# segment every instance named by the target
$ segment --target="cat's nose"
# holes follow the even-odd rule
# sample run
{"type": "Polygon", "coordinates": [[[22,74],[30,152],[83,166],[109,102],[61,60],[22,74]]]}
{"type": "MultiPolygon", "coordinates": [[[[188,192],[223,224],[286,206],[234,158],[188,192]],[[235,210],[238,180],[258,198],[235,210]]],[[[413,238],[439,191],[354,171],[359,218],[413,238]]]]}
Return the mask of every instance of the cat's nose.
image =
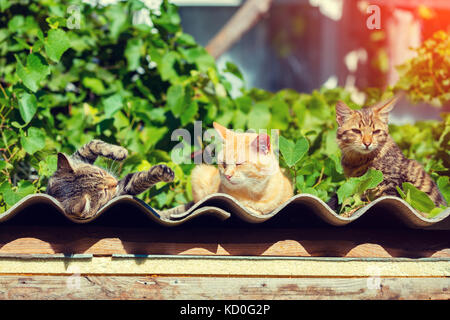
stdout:
{"type": "Polygon", "coordinates": [[[367,148],[372,144],[372,140],[370,138],[368,139],[364,139],[364,137],[362,143],[363,141],[363,143],[366,147],[367,148]]]}
{"type": "Polygon", "coordinates": [[[230,180],[232,177],[232,175],[226,175],[224,176],[228,179],[226,180],[230,180]]]}
{"type": "Polygon", "coordinates": [[[106,184],[108,188],[115,188],[117,185],[117,180],[115,178],[111,177],[107,177],[106,180],[106,184]]]}

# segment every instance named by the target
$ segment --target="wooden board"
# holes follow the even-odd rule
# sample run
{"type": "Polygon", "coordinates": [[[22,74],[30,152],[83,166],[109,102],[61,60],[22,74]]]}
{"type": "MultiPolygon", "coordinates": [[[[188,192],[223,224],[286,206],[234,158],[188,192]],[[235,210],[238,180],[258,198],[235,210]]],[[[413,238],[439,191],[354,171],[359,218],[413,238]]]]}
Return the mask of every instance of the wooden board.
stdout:
{"type": "Polygon", "coordinates": [[[89,225],[48,227],[20,226],[12,225],[8,226],[0,226],[0,254],[91,254],[95,256],[109,256],[113,254],[143,254],[229,256],[275,256],[324,257],[380,257],[385,258],[396,257],[419,258],[425,257],[442,258],[450,258],[450,231],[432,231],[401,229],[383,230],[337,228],[315,229],[243,228],[211,228],[201,227],[168,229],[164,228],[126,228],[93,226],[89,225]]]}
{"type": "MultiPolygon", "coordinates": [[[[68,276],[16,275],[0,275],[0,299],[135,299],[185,299],[192,300],[227,299],[331,299],[450,299],[450,278],[383,278],[377,279],[367,278],[286,278],[196,277],[124,276],[89,276],[72,277],[68,276]]],[[[171,313],[178,310],[166,310],[171,313]]]]}
{"type": "Polygon", "coordinates": [[[201,276],[284,277],[416,277],[450,277],[450,258],[427,258],[419,259],[397,258],[324,258],[302,257],[243,257],[215,256],[173,256],[161,255],[141,256],[125,255],[106,257],[94,257],[87,255],[72,257],[56,256],[52,255],[42,256],[31,257],[27,256],[18,257],[4,256],[0,258],[0,275],[23,274],[39,274],[70,275],[74,274],[87,275],[166,275],[201,276]]]}

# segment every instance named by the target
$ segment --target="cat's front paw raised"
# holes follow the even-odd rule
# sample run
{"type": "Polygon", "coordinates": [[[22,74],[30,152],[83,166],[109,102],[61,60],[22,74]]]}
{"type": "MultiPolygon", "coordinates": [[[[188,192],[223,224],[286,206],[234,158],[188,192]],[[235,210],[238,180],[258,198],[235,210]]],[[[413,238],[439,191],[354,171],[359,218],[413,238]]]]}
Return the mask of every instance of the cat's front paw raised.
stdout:
{"type": "Polygon", "coordinates": [[[161,181],[167,182],[171,182],[174,180],[175,176],[175,174],[172,169],[167,166],[167,165],[162,164],[156,166],[153,172],[159,177],[161,181]]]}
{"type": "Polygon", "coordinates": [[[112,159],[116,161],[121,161],[125,160],[128,156],[128,151],[124,147],[113,145],[109,145],[109,148],[105,150],[103,156],[112,159]]]}
{"type": "Polygon", "coordinates": [[[127,149],[123,148],[124,147],[119,147],[115,155],[116,159],[114,160],[121,161],[125,160],[128,156],[128,152],[127,149]]]}
{"type": "Polygon", "coordinates": [[[87,157],[91,155],[100,155],[107,158],[117,161],[122,161],[128,157],[128,151],[124,147],[111,144],[105,142],[101,140],[95,139],[89,143],[84,146],[78,151],[82,156],[87,157]]]}

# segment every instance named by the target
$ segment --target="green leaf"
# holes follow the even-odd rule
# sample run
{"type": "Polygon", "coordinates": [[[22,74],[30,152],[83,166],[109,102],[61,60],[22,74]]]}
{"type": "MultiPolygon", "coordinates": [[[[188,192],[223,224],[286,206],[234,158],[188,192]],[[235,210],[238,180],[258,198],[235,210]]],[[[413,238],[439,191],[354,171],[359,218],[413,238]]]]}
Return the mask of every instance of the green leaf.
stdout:
{"type": "Polygon", "coordinates": [[[438,178],[437,183],[438,187],[445,199],[448,205],[449,203],[450,205],[450,178],[447,176],[443,176],[438,178]]]}
{"type": "Polygon", "coordinates": [[[200,71],[206,72],[209,68],[215,68],[215,61],[213,57],[202,47],[197,47],[189,49],[186,50],[180,49],[186,59],[189,63],[195,63],[200,71]]]}
{"type": "Polygon", "coordinates": [[[283,131],[287,129],[289,125],[289,107],[286,102],[280,99],[275,99],[273,100],[272,109],[272,116],[271,127],[278,129],[283,131]]]}
{"type": "Polygon", "coordinates": [[[20,98],[18,102],[19,102],[19,109],[21,116],[25,123],[26,124],[27,124],[31,121],[35,114],[37,110],[37,101],[36,97],[32,94],[24,93],[20,98]]]}
{"type": "Polygon", "coordinates": [[[63,30],[59,29],[51,29],[48,34],[44,47],[48,57],[55,62],[59,62],[62,55],[66,50],[70,48],[70,41],[67,35],[63,30]]]}
{"type": "Polygon", "coordinates": [[[269,106],[265,102],[263,103],[258,103],[254,105],[249,114],[248,126],[250,130],[251,129],[257,130],[260,129],[264,129],[268,127],[271,119],[271,112],[270,114],[269,106]]]}
{"type": "Polygon", "coordinates": [[[45,19],[52,31],[53,30],[54,30],[61,26],[66,26],[66,19],[65,19],[61,17],[49,17],[45,19]]]}
{"type": "Polygon", "coordinates": [[[105,13],[108,18],[108,23],[110,30],[110,35],[113,40],[116,41],[122,31],[127,28],[128,22],[127,15],[127,10],[119,4],[113,5],[107,6],[107,9],[105,13]]]}
{"type": "Polygon", "coordinates": [[[26,66],[23,65],[17,55],[16,57],[17,63],[17,73],[19,77],[23,82],[25,86],[35,93],[38,90],[40,82],[50,73],[50,69],[47,62],[45,60],[39,53],[34,53],[29,55],[28,54],[26,66]]]}
{"type": "Polygon", "coordinates": [[[0,12],[3,12],[9,8],[9,7],[13,5],[14,4],[10,1],[12,0],[0,0],[0,12]]]}
{"type": "Polygon", "coordinates": [[[222,71],[227,72],[233,74],[233,75],[242,80],[244,80],[244,78],[241,72],[238,67],[234,64],[230,62],[227,62],[226,64],[226,68],[222,71]]]}
{"type": "MultiPolygon", "coordinates": [[[[21,15],[15,15],[12,19],[8,21],[8,29],[12,32],[18,32],[23,26],[25,22],[25,20],[23,16],[21,15]]],[[[2,5],[2,7],[5,7],[5,5],[2,5]]]]}
{"type": "Polygon", "coordinates": [[[163,207],[168,201],[168,197],[167,193],[162,192],[153,197],[157,202],[159,207],[163,207]]]}
{"type": "Polygon", "coordinates": [[[105,88],[102,81],[96,78],[86,77],[84,78],[83,78],[82,82],[85,87],[90,89],[95,93],[99,95],[103,94],[105,90],[105,88]]]}
{"type": "Polygon", "coordinates": [[[106,117],[109,118],[113,116],[116,112],[123,108],[124,104],[122,98],[120,94],[115,94],[103,100],[103,103],[106,117]]]}
{"type": "Polygon", "coordinates": [[[189,106],[182,114],[180,118],[182,126],[185,126],[193,120],[195,116],[198,112],[198,104],[196,101],[192,101],[189,106]]]}
{"type": "Polygon", "coordinates": [[[289,167],[293,167],[296,163],[302,159],[304,155],[308,152],[309,146],[308,142],[306,138],[302,137],[295,143],[292,141],[287,139],[280,135],[279,140],[279,148],[284,160],[289,167]]]}
{"type": "Polygon", "coordinates": [[[11,164],[3,160],[0,160],[0,170],[6,169],[9,170],[7,169],[11,169],[14,167],[11,164]]]}
{"type": "Polygon", "coordinates": [[[244,95],[235,99],[235,102],[238,109],[245,113],[247,113],[251,110],[252,104],[252,99],[248,96],[244,95]]]}
{"type": "Polygon", "coordinates": [[[4,183],[0,185],[0,192],[3,196],[5,203],[10,207],[17,203],[21,199],[27,195],[35,193],[36,188],[30,181],[22,180],[18,182],[17,191],[14,191],[12,187],[8,182],[4,182],[4,183]]]}
{"type": "Polygon", "coordinates": [[[39,164],[39,168],[38,173],[40,177],[49,177],[56,171],[57,167],[57,156],[55,155],[50,155],[45,159],[40,161],[39,164]]]}
{"type": "Polygon", "coordinates": [[[398,186],[396,187],[398,194],[399,192],[400,197],[405,200],[407,197],[407,196],[402,189],[398,186]]]}
{"type": "Polygon", "coordinates": [[[158,65],[159,71],[160,71],[162,80],[166,81],[171,80],[175,80],[178,76],[177,72],[175,71],[174,66],[175,62],[177,61],[179,56],[176,52],[169,51],[169,52],[164,55],[162,59],[160,64],[158,65]]]}
{"type": "Polygon", "coordinates": [[[437,207],[433,209],[429,212],[428,217],[429,218],[433,218],[437,216],[446,209],[444,208],[437,207]]]}
{"type": "Polygon", "coordinates": [[[382,171],[369,169],[369,171],[359,179],[359,183],[357,184],[356,193],[358,194],[362,194],[367,190],[373,189],[374,188],[378,186],[383,180],[383,175],[382,171]]]}
{"type": "Polygon", "coordinates": [[[142,52],[141,51],[143,44],[143,43],[142,39],[137,39],[133,38],[133,39],[128,40],[126,48],[124,53],[128,63],[128,67],[127,70],[130,71],[136,70],[140,65],[140,60],[142,52]]]}
{"type": "Polygon", "coordinates": [[[12,187],[8,182],[4,182],[1,186],[0,184],[0,192],[3,196],[3,198],[6,204],[10,207],[14,205],[16,203],[21,199],[21,196],[15,192],[12,188],[12,187]]]}
{"type": "Polygon", "coordinates": [[[27,153],[32,154],[44,148],[45,146],[45,134],[39,129],[34,127],[30,127],[27,132],[27,136],[22,136],[20,140],[23,147],[27,153]]]}
{"type": "Polygon", "coordinates": [[[142,130],[140,136],[145,145],[145,149],[148,150],[155,146],[164,136],[168,131],[168,128],[164,127],[147,127],[142,130]]]}
{"type": "Polygon", "coordinates": [[[185,45],[192,46],[196,45],[195,39],[190,35],[185,33],[181,33],[177,38],[177,42],[182,45],[185,45]]]}
{"type": "Polygon", "coordinates": [[[17,194],[22,198],[30,194],[32,194],[34,193],[36,189],[34,185],[29,181],[25,180],[21,180],[18,184],[17,194]]]}
{"type": "Polygon", "coordinates": [[[414,186],[410,183],[406,182],[402,184],[402,187],[407,196],[405,200],[415,209],[425,213],[430,213],[435,207],[434,203],[426,193],[421,191],[414,186]]]}
{"type": "Polygon", "coordinates": [[[374,188],[378,186],[383,180],[383,176],[382,172],[374,169],[369,169],[363,176],[359,177],[354,177],[350,178],[337,189],[338,203],[342,204],[346,199],[355,195],[362,195],[366,191],[374,188]]]}
{"type": "Polygon", "coordinates": [[[406,201],[415,209],[425,213],[431,213],[435,207],[434,203],[428,195],[418,189],[413,185],[409,183],[403,183],[402,185],[404,192],[399,192],[403,199],[406,201]]]}
{"type": "Polygon", "coordinates": [[[182,113],[185,106],[184,104],[185,100],[185,92],[183,86],[176,84],[177,85],[173,85],[168,89],[167,94],[167,104],[169,108],[176,117],[179,117],[182,113]]]}

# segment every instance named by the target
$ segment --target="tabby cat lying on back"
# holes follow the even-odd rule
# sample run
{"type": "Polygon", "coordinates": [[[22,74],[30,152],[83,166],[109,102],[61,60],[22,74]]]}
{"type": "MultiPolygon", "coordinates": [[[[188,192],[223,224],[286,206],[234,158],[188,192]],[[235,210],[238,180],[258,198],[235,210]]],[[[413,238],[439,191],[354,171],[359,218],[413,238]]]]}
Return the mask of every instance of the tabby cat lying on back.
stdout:
{"type": "Polygon", "coordinates": [[[385,102],[379,103],[373,106],[363,108],[359,110],[352,110],[344,103],[339,101],[336,106],[336,113],[338,125],[337,140],[342,153],[342,166],[347,177],[357,177],[362,175],[370,168],[382,171],[384,178],[383,182],[375,189],[371,197],[379,197],[385,195],[398,196],[396,186],[401,187],[403,182],[409,182],[422,191],[428,194],[436,206],[446,205],[445,201],[436,184],[417,161],[406,158],[388,133],[388,115],[399,97],[395,97],[385,102]]]}
{"type": "Polygon", "coordinates": [[[58,157],[57,170],[50,179],[47,188],[47,193],[60,201],[67,214],[79,219],[86,219],[92,217],[102,206],[115,197],[122,195],[136,195],[141,193],[148,189],[160,181],[171,182],[174,178],[174,174],[172,170],[164,165],[158,165],[154,166],[147,171],[128,174],[124,178],[119,181],[105,170],[93,164],[99,155],[111,159],[121,161],[127,157],[128,153],[125,148],[109,144],[99,140],[93,140],[74,153],[70,158],[59,152],[58,157]]]}
{"type": "Polygon", "coordinates": [[[293,196],[293,189],[291,183],[280,170],[278,161],[270,145],[269,135],[253,133],[236,133],[214,122],[214,127],[223,140],[223,149],[217,153],[218,168],[211,165],[198,165],[193,169],[191,176],[192,191],[194,202],[198,202],[207,196],[219,192],[231,195],[250,211],[257,214],[264,214],[269,213],[293,196]]]}

